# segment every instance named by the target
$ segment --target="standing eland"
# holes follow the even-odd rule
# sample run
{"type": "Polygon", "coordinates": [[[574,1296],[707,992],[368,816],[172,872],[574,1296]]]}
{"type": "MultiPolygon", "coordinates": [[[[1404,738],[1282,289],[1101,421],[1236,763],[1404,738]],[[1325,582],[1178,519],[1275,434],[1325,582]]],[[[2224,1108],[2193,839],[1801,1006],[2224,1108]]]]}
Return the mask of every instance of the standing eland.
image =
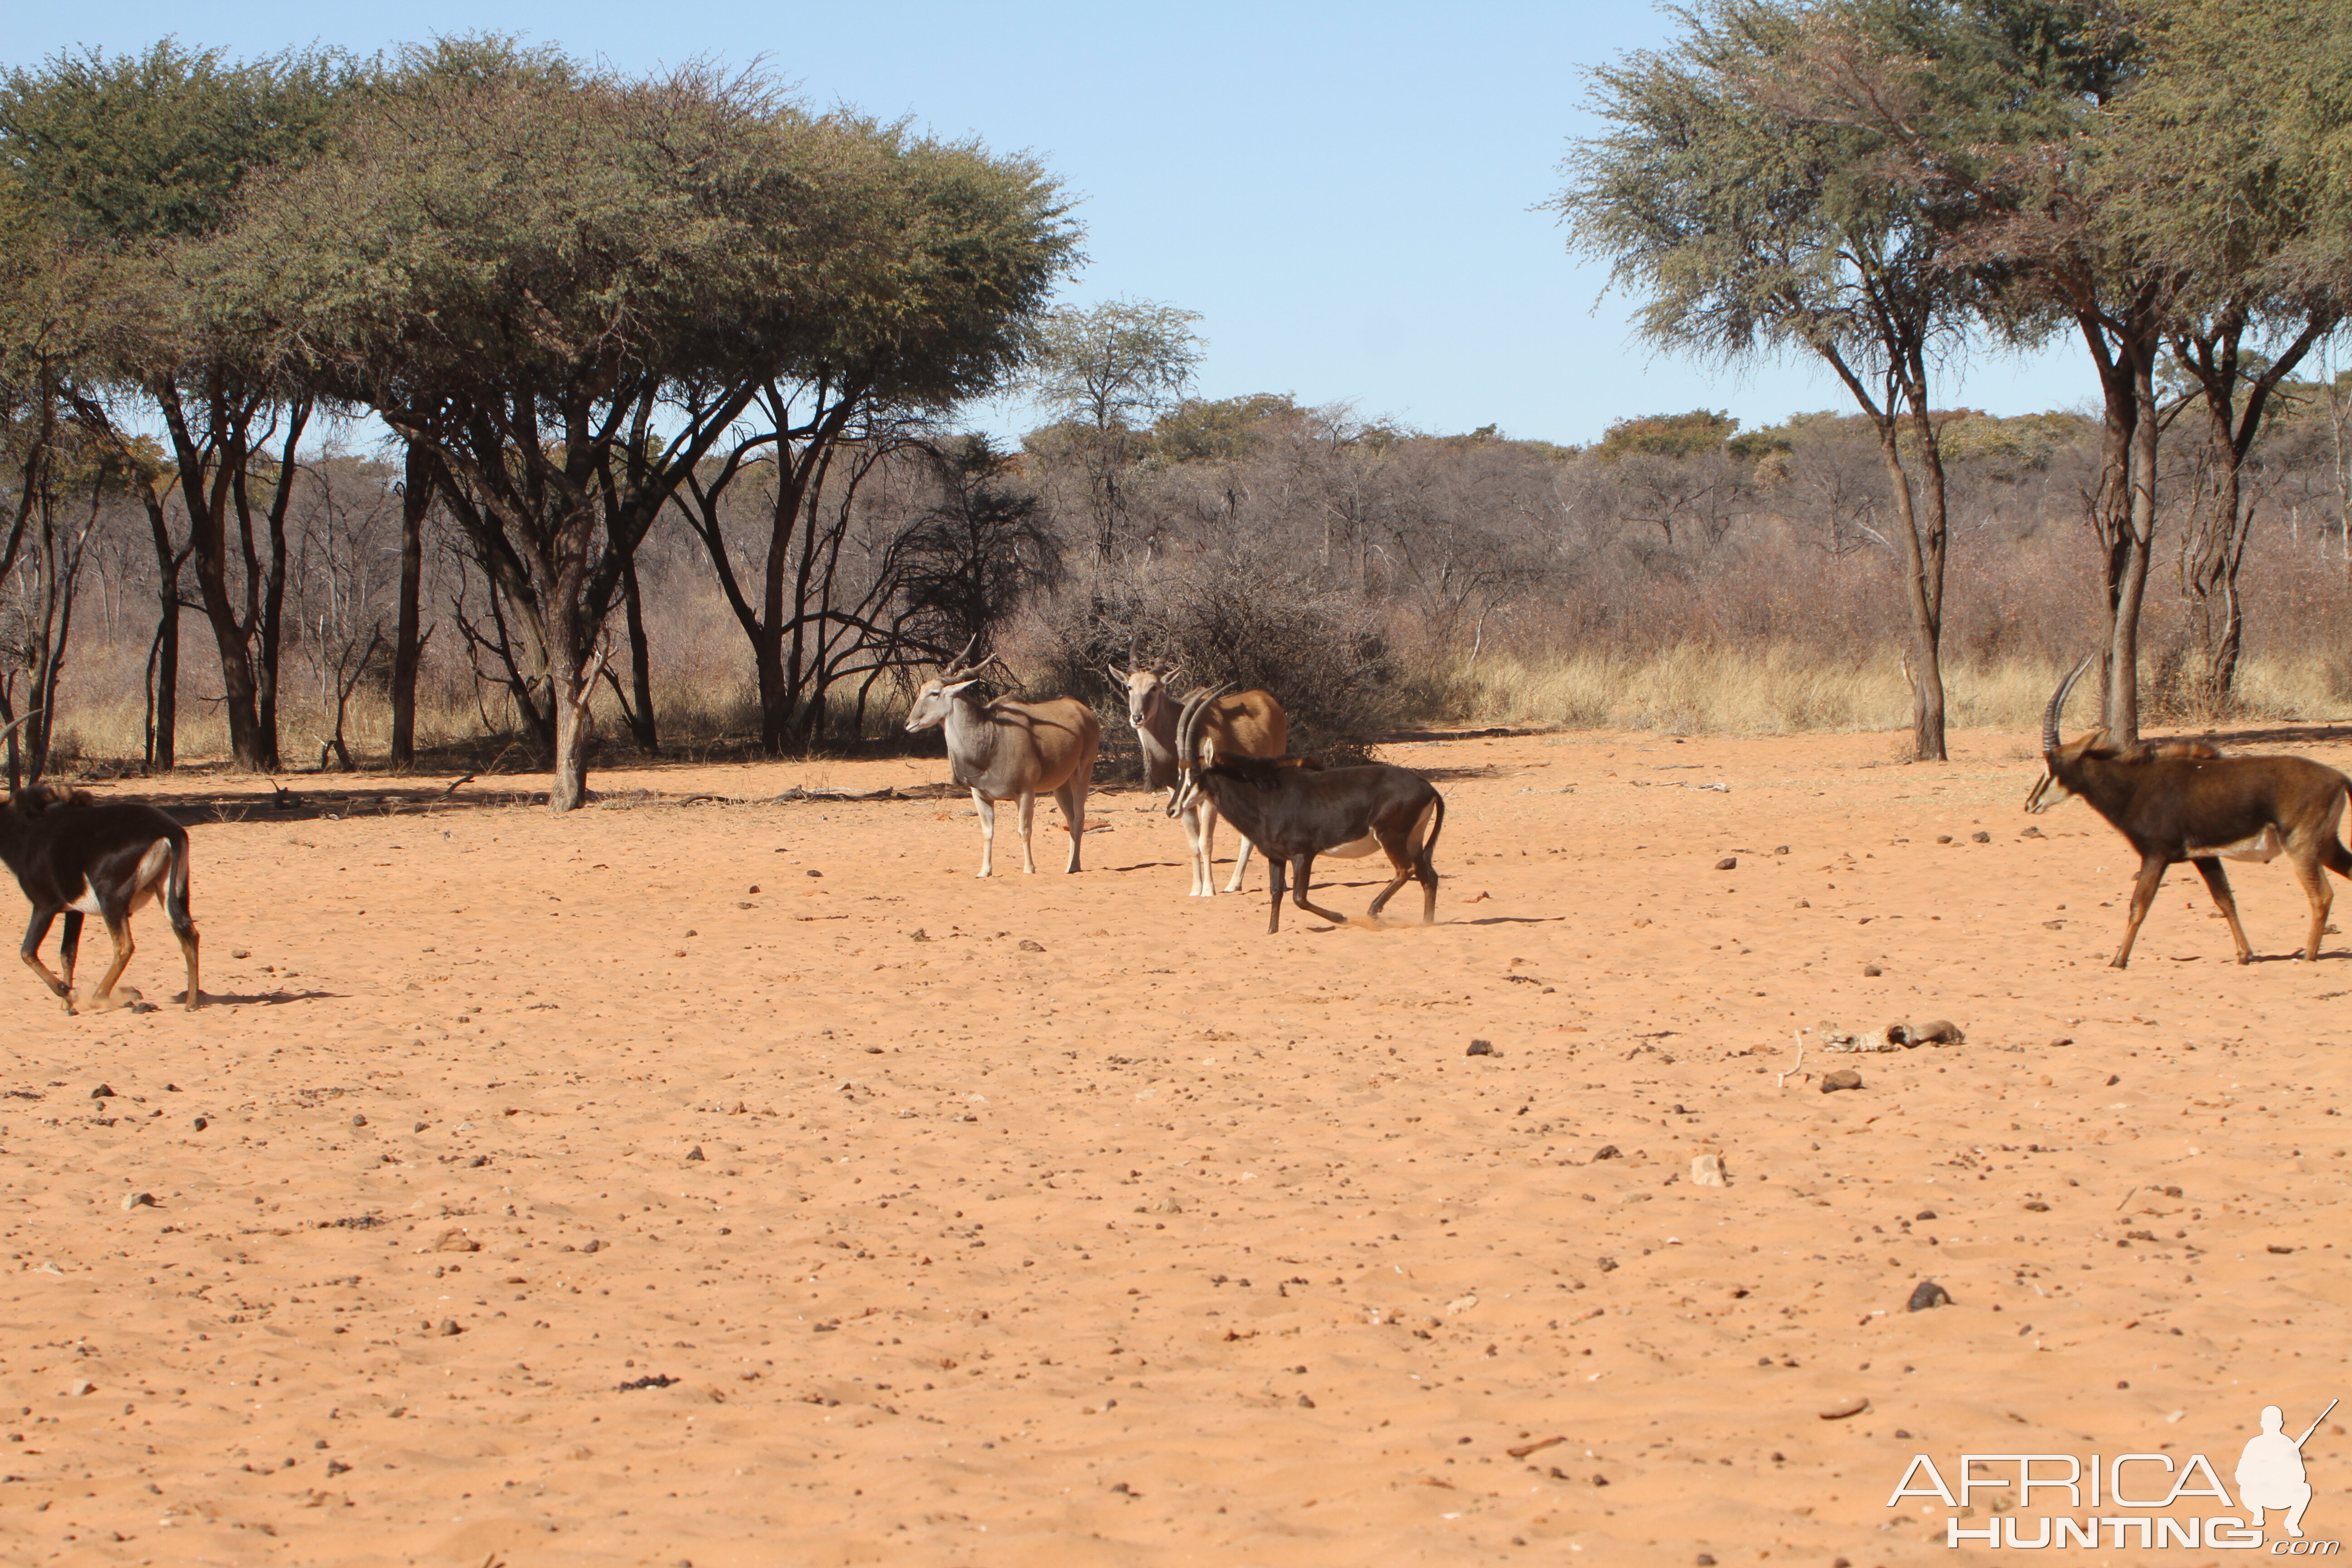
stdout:
{"type": "Polygon", "coordinates": [[[954,782],[970,788],[982,827],[983,847],[980,878],[992,875],[996,802],[1017,801],[1024,874],[1035,873],[1031,826],[1036,795],[1051,792],[1059,803],[1071,839],[1066,872],[1080,871],[1086,800],[1099,748],[1100,724],[1086,703],[1068,697],[1030,703],[1007,699],[985,700],[971,656],[978,642],[976,637],[964,652],[919,689],[904,726],[908,733],[943,726],[954,782]]]}

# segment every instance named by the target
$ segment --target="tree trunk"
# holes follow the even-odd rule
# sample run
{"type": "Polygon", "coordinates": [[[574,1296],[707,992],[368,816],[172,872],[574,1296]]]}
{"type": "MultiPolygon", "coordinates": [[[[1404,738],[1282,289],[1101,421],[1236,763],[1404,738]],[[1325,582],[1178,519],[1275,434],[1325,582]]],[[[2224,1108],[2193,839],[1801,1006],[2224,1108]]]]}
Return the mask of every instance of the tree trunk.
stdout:
{"type": "Polygon", "coordinates": [[[2106,721],[2112,743],[2128,746],[2138,741],[2138,630],[2152,556],[2159,433],[2153,378],[2153,353],[2136,353],[2130,365],[2130,385],[2135,415],[2128,451],[2128,504],[2120,580],[2115,584],[2112,638],[2109,647],[2109,683],[2106,721]]]}
{"type": "Polygon", "coordinates": [[[627,715],[636,744],[649,758],[660,756],[657,724],[650,689],[648,644],[643,615],[634,550],[625,554],[622,564],[625,619],[630,647],[635,711],[627,715]]]}
{"type": "Polygon", "coordinates": [[[416,682],[421,656],[421,594],[423,523],[433,500],[436,462],[429,447],[414,439],[407,443],[402,519],[401,569],[390,692],[392,713],[390,761],[394,768],[411,768],[415,764],[416,682]]]}
{"type": "Polygon", "coordinates": [[[597,670],[589,661],[583,617],[578,611],[580,584],[567,582],[559,585],[557,605],[550,616],[546,643],[549,695],[553,710],[553,752],[549,803],[551,813],[562,814],[582,808],[587,798],[585,781],[588,751],[593,738],[593,697],[597,670]]]}
{"type": "Polygon", "coordinates": [[[157,561],[160,587],[148,752],[149,766],[157,771],[170,772],[175,764],[176,699],[179,660],[180,580],[187,552],[172,549],[163,499],[142,486],[157,561]]]}
{"type": "MultiPolygon", "coordinates": [[[[1924,365],[1914,361],[1912,383],[1906,389],[1912,427],[1918,443],[1928,515],[1924,531],[1917,525],[1908,480],[1896,485],[1906,537],[1908,573],[1907,594],[1914,630],[1916,668],[1913,675],[1915,755],[1917,760],[1947,761],[1946,696],[1940,668],[1941,612],[1948,550],[1947,481],[1926,393],[1924,365]]],[[[1899,465],[1899,451],[1890,431],[1885,451],[1890,463],[1899,465]]]]}

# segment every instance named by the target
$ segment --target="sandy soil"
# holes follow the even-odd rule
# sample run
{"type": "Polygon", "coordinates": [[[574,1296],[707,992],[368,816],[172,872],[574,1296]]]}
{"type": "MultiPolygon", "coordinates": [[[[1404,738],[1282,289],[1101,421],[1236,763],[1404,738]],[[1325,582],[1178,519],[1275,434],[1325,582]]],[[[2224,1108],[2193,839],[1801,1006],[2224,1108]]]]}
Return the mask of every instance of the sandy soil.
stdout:
{"type": "MultiPolygon", "coordinates": [[[[772,801],[790,784],[866,790],[943,781],[941,761],[603,773],[604,806],[561,819],[495,795],[399,810],[307,780],[301,809],[202,782],[194,883],[212,1006],[68,1018],[20,975],[1,1021],[0,1553],[12,1563],[825,1564],[1948,1562],[1941,1505],[1884,1506],[1911,1453],[2207,1451],[2225,1475],[2263,1401],[2301,1427],[2347,1377],[2347,943],[2291,963],[2304,904],[2283,865],[2236,872],[2258,964],[2239,969],[2193,876],[2170,880],[2128,973],[2106,969],[2131,868],[2122,842],[2077,802],[2032,820],[2018,809],[2037,766],[2018,736],[1967,734],[1949,765],[1896,766],[1891,736],[1710,742],[1603,735],[1395,746],[1449,795],[1437,926],[1264,922],[1264,895],[1187,900],[1179,832],[1139,793],[1097,793],[1084,874],[975,877],[977,825],[958,799],[772,801]],[[1957,1020],[1965,1045],[1793,1061],[1800,1028],[1957,1020]],[[1692,1159],[1713,1152],[1729,1184],[1694,1185],[1692,1159]],[[1865,1087],[1824,1095],[1818,1075],[1843,1066],[1865,1087]],[[1905,1310],[1930,1278],[1954,1304],[1905,1310]]],[[[2352,1532],[2343,1409],[2308,1444],[2315,1538],[2352,1532]]],[[[157,999],[175,985],[177,952],[152,910],[130,978],[157,999]]],[[[1332,901],[1360,912],[1370,869],[1340,862],[1332,901]]],[[[1039,811],[1039,862],[1061,865],[1058,816],[1039,811]]]]}

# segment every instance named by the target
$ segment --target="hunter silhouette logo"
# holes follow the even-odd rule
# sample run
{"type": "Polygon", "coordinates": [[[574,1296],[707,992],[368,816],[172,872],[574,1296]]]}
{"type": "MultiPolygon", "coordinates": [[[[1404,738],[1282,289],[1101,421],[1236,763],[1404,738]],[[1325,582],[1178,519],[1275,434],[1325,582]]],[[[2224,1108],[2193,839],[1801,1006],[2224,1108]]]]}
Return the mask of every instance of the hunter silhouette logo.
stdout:
{"type": "Polygon", "coordinates": [[[2259,1434],[2245,1441],[2232,1477],[2239,1493],[2235,1501],[2207,1456],[2139,1452],[2114,1456],[2010,1452],[1961,1454],[1956,1485],[1948,1483],[1930,1455],[1915,1454],[1885,1506],[1903,1507],[1905,1499],[1935,1499],[1956,1511],[1945,1520],[1948,1547],[1968,1542],[2013,1550],[2096,1548],[2262,1550],[2273,1556],[2333,1556],[2341,1552],[2340,1542],[2306,1540],[2302,1521],[2315,1492],[2305,1468],[2305,1446],[2337,1405],[2335,1399],[2297,1436],[2289,1436],[2281,1406],[2262,1407],[2259,1434]],[[2178,1517],[2168,1511],[2203,1498],[2223,1510],[2206,1517],[2178,1517]],[[2273,1541],[2264,1535],[2265,1517],[2275,1512],[2283,1536],[2273,1541]],[[1975,1524],[1983,1494],[1990,1492],[1990,1517],[1975,1524]],[[2063,1503],[2048,1494],[2065,1492],[2063,1503]]]}
{"type": "Polygon", "coordinates": [[[2285,1510],[2284,1527],[2289,1538],[2304,1539],[2301,1521],[2313,1495],[2305,1472],[2301,1448],[2337,1404],[2333,1401],[2299,1437],[2289,1440],[2284,1433],[2284,1413],[2278,1405],[2265,1405],[2261,1412],[2262,1433],[2246,1443],[2235,1473],[2242,1504],[2248,1510],[2248,1527],[2261,1530],[2264,1510],[2285,1510]]]}

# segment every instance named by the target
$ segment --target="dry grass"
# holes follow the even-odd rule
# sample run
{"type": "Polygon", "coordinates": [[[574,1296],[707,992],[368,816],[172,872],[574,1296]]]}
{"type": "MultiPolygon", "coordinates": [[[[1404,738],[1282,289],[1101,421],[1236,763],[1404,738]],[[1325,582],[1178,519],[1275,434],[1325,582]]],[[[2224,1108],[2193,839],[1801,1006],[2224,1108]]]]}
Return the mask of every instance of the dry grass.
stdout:
{"type": "MultiPolygon", "coordinates": [[[[1911,700],[1898,653],[1890,650],[1857,660],[1785,645],[1754,652],[1685,643],[1641,658],[1585,652],[1540,662],[1488,658],[1432,683],[1449,694],[1447,718],[1462,723],[1564,729],[1620,728],[1686,733],[1759,735],[1908,729],[1911,700]]],[[[1953,727],[2032,730],[2063,670],[2042,661],[2021,658],[1979,665],[1956,661],[1946,666],[1948,717],[1953,727]]],[[[2259,657],[2242,667],[2237,720],[2317,719],[2341,712],[2347,701],[2324,658],[2259,657]]]]}

